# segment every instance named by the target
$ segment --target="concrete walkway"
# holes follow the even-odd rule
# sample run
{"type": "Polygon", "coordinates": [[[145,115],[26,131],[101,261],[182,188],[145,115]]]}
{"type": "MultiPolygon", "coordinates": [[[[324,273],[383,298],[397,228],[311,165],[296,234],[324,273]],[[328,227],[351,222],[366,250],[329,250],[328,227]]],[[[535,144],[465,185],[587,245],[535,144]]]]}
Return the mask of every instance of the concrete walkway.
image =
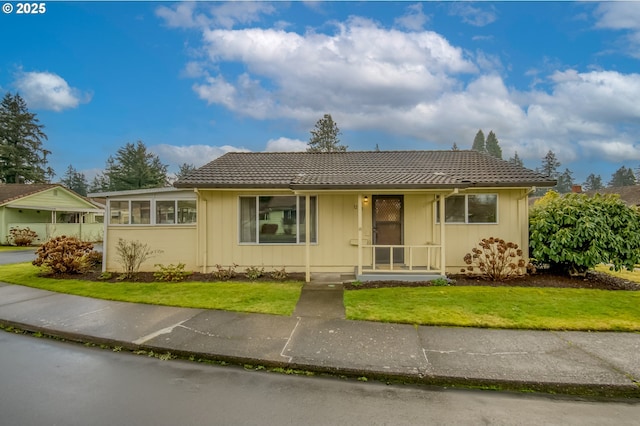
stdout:
{"type": "Polygon", "coordinates": [[[430,327],[345,320],[341,286],[319,282],[305,287],[294,315],[290,317],[134,304],[93,299],[0,283],[0,324],[77,341],[111,345],[135,350],[144,349],[161,353],[170,352],[184,356],[275,367],[295,368],[358,377],[375,378],[444,386],[483,387],[573,394],[640,398],[640,333],[615,333],[559,332],[430,327]]]}

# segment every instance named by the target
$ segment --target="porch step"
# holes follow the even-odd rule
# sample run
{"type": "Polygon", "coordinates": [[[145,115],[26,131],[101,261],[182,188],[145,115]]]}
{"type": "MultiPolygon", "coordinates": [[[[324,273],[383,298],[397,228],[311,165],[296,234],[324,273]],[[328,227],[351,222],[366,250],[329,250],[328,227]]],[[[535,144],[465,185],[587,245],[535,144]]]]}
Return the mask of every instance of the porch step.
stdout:
{"type": "Polygon", "coordinates": [[[410,272],[396,273],[392,272],[364,271],[361,275],[357,274],[357,269],[356,267],[355,279],[362,282],[373,281],[407,281],[411,282],[424,281],[429,281],[441,278],[445,278],[444,276],[436,272],[410,272]]]}

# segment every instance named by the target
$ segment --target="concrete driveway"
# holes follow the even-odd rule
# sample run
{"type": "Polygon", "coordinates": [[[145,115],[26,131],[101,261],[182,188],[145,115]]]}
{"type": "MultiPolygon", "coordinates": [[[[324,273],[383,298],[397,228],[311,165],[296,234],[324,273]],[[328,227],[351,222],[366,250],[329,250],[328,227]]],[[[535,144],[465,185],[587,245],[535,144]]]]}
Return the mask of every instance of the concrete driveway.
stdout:
{"type": "Polygon", "coordinates": [[[29,248],[24,250],[6,251],[0,252],[0,265],[16,263],[32,262],[35,258],[35,248],[29,248]]]}

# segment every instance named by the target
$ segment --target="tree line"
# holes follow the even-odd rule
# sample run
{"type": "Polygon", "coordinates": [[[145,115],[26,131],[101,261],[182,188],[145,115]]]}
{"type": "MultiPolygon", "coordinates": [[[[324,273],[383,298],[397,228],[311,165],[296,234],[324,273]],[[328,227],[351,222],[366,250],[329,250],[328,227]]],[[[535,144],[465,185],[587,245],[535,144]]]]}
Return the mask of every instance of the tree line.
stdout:
{"type": "MultiPolygon", "coordinates": [[[[19,94],[6,93],[0,104],[0,183],[49,183],[56,174],[48,164],[48,156],[52,153],[43,146],[47,137],[35,113],[29,111],[26,103],[19,94]]],[[[108,157],[104,171],[100,173],[89,183],[84,173],[79,172],[73,165],[69,165],[59,182],[63,185],[82,195],[92,192],[99,192],[164,187],[170,185],[172,180],[168,172],[168,165],[162,163],[159,157],[149,151],[143,142],[139,140],[135,143],[130,142],[119,148],[114,155],[108,157]]],[[[340,143],[340,130],[330,114],[324,114],[311,131],[306,152],[345,152],[348,147],[340,143]]],[[[572,173],[567,167],[561,174],[558,170],[561,165],[553,151],[549,150],[537,171],[558,181],[555,190],[561,193],[570,192],[574,182],[572,173]]],[[[502,159],[502,151],[497,137],[492,129],[486,137],[480,128],[474,138],[471,149],[502,159]]],[[[622,166],[612,176],[607,186],[613,187],[633,185],[639,183],[632,169],[622,166]]],[[[604,187],[601,175],[590,174],[583,184],[584,190],[597,190],[604,187]]],[[[179,166],[179,170],[175,177],[179,179],[194,171],[196,167],[191,164],[185,163],[179,166]]],[[[519,166],[524,166],[516,151],[507,161],[519,166]]],[[[452,149],[458,151],[458,146],[454,143],[452,149]]]]}

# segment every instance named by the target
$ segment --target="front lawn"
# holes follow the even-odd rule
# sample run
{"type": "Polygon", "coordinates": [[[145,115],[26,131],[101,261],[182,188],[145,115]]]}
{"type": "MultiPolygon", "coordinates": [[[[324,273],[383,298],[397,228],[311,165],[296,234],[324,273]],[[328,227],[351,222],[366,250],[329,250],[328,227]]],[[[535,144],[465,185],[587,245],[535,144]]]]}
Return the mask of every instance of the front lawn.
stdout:
{"type": "Polygon", "coordinates": [[[640,291],[613,291],[586,289],[560,288],[488,287],[475,286],[471,287],[433,287],[368,289],[345,291],[344,301],[347,319],[428,325],[526,329],[559,330],[640,331],[640,291]]]}
{"type": "Polygon", "coordinates": [[[38,248],[34,246],[17,246],[5,245],[1,245],[0,248],[0,252],[17,251],[28,251],[26,250],[34,251],[38,248]]]}
{"type": "Polygon", "coordinates": [[[119,301],[185,307],[283,315],[291,315],[299,298],[302,282],[262,282],[258,283],[244,282],[190,282],[174,283],[158,282],[148,283],[126,282],[111,283],[90,281],[47,278],[39,276],[40,269],[28,263],[22,263],[0,266],[0,281],[63,293],[119,301]]]}

